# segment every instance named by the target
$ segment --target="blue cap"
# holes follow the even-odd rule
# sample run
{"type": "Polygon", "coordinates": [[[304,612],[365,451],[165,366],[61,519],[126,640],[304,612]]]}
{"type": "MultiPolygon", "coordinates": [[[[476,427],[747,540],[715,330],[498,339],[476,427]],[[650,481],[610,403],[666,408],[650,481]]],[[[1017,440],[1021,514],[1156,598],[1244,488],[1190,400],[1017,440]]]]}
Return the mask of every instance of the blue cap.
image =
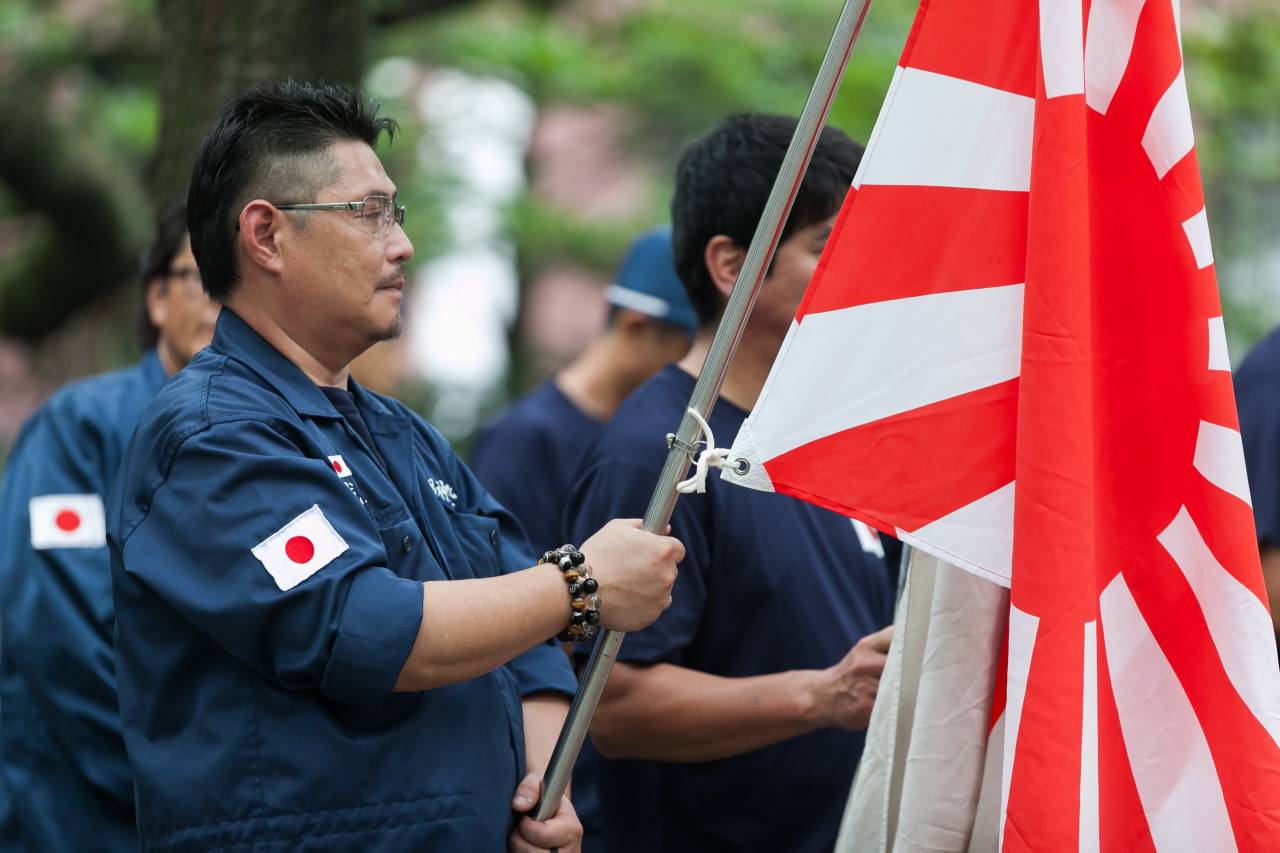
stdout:
{"type": "Polygon", "coordinates": [[[619,270],[617,281],[606,289],[605,298],[610,305],[637,311],[684,329],[693,335],[699,330],[697,316],[690,302],[684,285],[675,272],[670,226],[664,226],[646,232],[632,244],[619,270]]]}

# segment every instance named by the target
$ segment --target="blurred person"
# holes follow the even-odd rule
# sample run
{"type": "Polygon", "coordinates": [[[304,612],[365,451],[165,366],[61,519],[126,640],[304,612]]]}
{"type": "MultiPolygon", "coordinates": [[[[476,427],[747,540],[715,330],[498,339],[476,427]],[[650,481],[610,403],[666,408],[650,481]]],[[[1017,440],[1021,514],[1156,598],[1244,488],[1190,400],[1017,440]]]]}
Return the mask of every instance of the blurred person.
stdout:
{"type": "Polygon", "coordinates": [[[113,613],[102,504],[129,439],[143,411],[162,385],[211,340],[218,307],[205,296],[187,235],[185,205],[176,202],[158,217],[155,242],[143,255],[141,275],[146,293],[141,324],[146,354],[133,367],[74,383],[57,392],[24,426],[6,468],[0,494],[0,792],[0,835],[6,850],[128,850],[137,848],[132,783],[120,729],[112,651],[113,613]]]}
{"type": "MultiPolygon", "coordinates": [[[[607,327],[568,367],[508,408],[476,437],[471,464],[480,481],[519,519],[537,552],[553,548],[567,540],[562,527],[562,514],[578,459],[592,438],[631,392],[664,366],[686,355],[697,327],[697,317],[675,272],[670,227],[659,227],[643,234],[631,245],[614,282],[604,291],[610,310],[607,327]]],[[[583,849],[589,851],[602,849],[602,825],[595,781],[596,755],[587,741],[575,767],[573,782],[574,802],[585,831],[583,849]]]]}
{"type": "Polygon", "coordinates": [[[536,551],[553,548],[565,541],[560,517],[578,458],[590,440],[632,391],[666,365],[686,355],[698,326],[695,313],[674,270],[669,226],[647,232],[632,244],[618,272],[617,281],[606,289],[605,296],[610,308],[607,326],[565,369],[510,406],[476,436],[471,466],[485,487],[518,517],[536,551]]]}
{"type": "Polygon", "coordinates": [[[1264,579],[1270,605],[1277,642],[1280,646],[1280,329],[1276,329],[1260,341],[1244,358],[1234,376],[1235,392],[1250,492],[1264,579]]]}
{"type": "MultiPolygon", "coordinates": [[[[896,578],[871,531],[858,531],[851,519],[789,497],[726,485],[712,477],[705,493],[680,498],[670,524],[687,549],[669,608],[654,624],[626,638],[590,731],[603,762],[600,786],[610,850],[828,851],[833,846],[887,652],[896,578]],[[609,791],[629,787],[646,767],[617,759],[657,762],[657,835],[638,843],[609,829],[616,822],[635,823],[609,791]]],[[[682,417],[795,127],[795,120],[766,114],[730,117],[685,151],[678,167],[672,208],[675,263],[701,324],[692,349],[678,364],[666,367],[628,398],[586,451],[565,512],[570,539],[612,514],[642,514],[668,454],[662,438],[682,417]]],[[[709,420],[719,446],[729,447],[758,395],[811,277],[860,160],[861,147],[830,127],[822,133],[756,304],[709,420]]]]}
{"type": "Polygon", "coordinates": [[[290,82],[254,84],[224,104],[201,144],[188,195],[188,220],[206,291],[224,306],[211,345],[155,398],[127,449],[106,512],[117,620],[116,666],[121,717],[137,798],[139,834],[149,849],[195,850],[241,846],[320,850],[577,850],[581,829],[567,797],[545,823],[517,816],[531,809],[575,684],[554,636],[586,634],[593,622],[629,630],[648,625],[668,601],[681,544],[640,530],[638,522],[611,521],[583,541],[582,551],[534,557],[513,516],[487,493],[435,429],[398,402],[360,387],[349,375],[350,362],[371,345],[399,334],[404,268],[414,251],[402,227],[404,210],[373,146],[396,125],[354,89],[290,82]],[[574,597],[587,584],[602,600],[574,597]]]}

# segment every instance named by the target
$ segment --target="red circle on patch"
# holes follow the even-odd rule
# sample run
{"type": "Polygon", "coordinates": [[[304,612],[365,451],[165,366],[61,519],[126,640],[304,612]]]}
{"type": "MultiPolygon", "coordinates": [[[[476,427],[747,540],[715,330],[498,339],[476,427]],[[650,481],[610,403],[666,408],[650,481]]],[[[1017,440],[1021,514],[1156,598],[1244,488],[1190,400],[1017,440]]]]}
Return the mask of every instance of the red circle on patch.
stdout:
{"type": "Polygon", "coordinates": [[[335,459],[332,463],[333,470],[337,473],[341,474],[343,467],[341,461],[335,459]]]}
{"type": "Polygon", "coordinates": [[[289,539],[285,545],[285,555],[294,562],[301,564],[309,562],[314,556],[315,548],[310,539],[302,536],[296,536],[289,539]]]}
{"type": "Polygon", "coordinates": [[[81,519],[78,513],[72,510],[64,509],[58,513],[55,519],[55,523],[58,528],[65,532],[74,532],[81,524],[81,519]]]}

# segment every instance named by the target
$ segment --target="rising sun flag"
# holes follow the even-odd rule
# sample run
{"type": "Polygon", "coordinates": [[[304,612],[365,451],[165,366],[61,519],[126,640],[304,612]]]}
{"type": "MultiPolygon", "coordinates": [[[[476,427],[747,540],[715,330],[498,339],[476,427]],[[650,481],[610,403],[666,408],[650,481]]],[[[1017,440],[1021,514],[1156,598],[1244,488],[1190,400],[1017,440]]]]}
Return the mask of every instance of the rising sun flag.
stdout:
{"type": "Polygon", "coordinates": [[[977,770],[996,777],[993,839],[1005,850],[1280,851],[1280,672],[1261,573],[1184,75],[1177,0],[924,0],[849,197],[759,401],[738,436],[724,480],[803,498],[868,523],[1008,591],[997,628],[1008,640],[970,650],[997,676],[989,704],[1001,758],[977,770]]]}

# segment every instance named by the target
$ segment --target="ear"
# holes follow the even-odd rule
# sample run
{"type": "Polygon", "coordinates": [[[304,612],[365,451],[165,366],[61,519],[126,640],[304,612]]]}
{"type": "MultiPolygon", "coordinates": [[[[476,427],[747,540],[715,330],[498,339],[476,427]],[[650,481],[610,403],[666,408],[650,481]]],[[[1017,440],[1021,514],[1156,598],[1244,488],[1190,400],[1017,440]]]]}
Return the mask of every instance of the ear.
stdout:
{"type": "Polygon", "coordinates": [[[264,199],[257,199],[248,203],[240,212],[239,223],[240,242],[248,263],[255,265],[270,273],[279,274],[284,267],[281,249],[281,232],[289,227],[287,217],[264,199]]]}
{"type": "Polygon", "coordinates": [[[152,325],[157,329],[163,329],[167,320],[168,304],[164,298],[167,292],[167,281],[162,277],[157,276],[148,278],[144,297],[148,317],[152,325]]]}
{"type": "Polygon", "coordinates": [[[704,260],[712,282],[726,301],[730,294],[745,260],[746,250],[739,246],[727,235],[716,235],[709,240],[704,252],[704,260]]]}

